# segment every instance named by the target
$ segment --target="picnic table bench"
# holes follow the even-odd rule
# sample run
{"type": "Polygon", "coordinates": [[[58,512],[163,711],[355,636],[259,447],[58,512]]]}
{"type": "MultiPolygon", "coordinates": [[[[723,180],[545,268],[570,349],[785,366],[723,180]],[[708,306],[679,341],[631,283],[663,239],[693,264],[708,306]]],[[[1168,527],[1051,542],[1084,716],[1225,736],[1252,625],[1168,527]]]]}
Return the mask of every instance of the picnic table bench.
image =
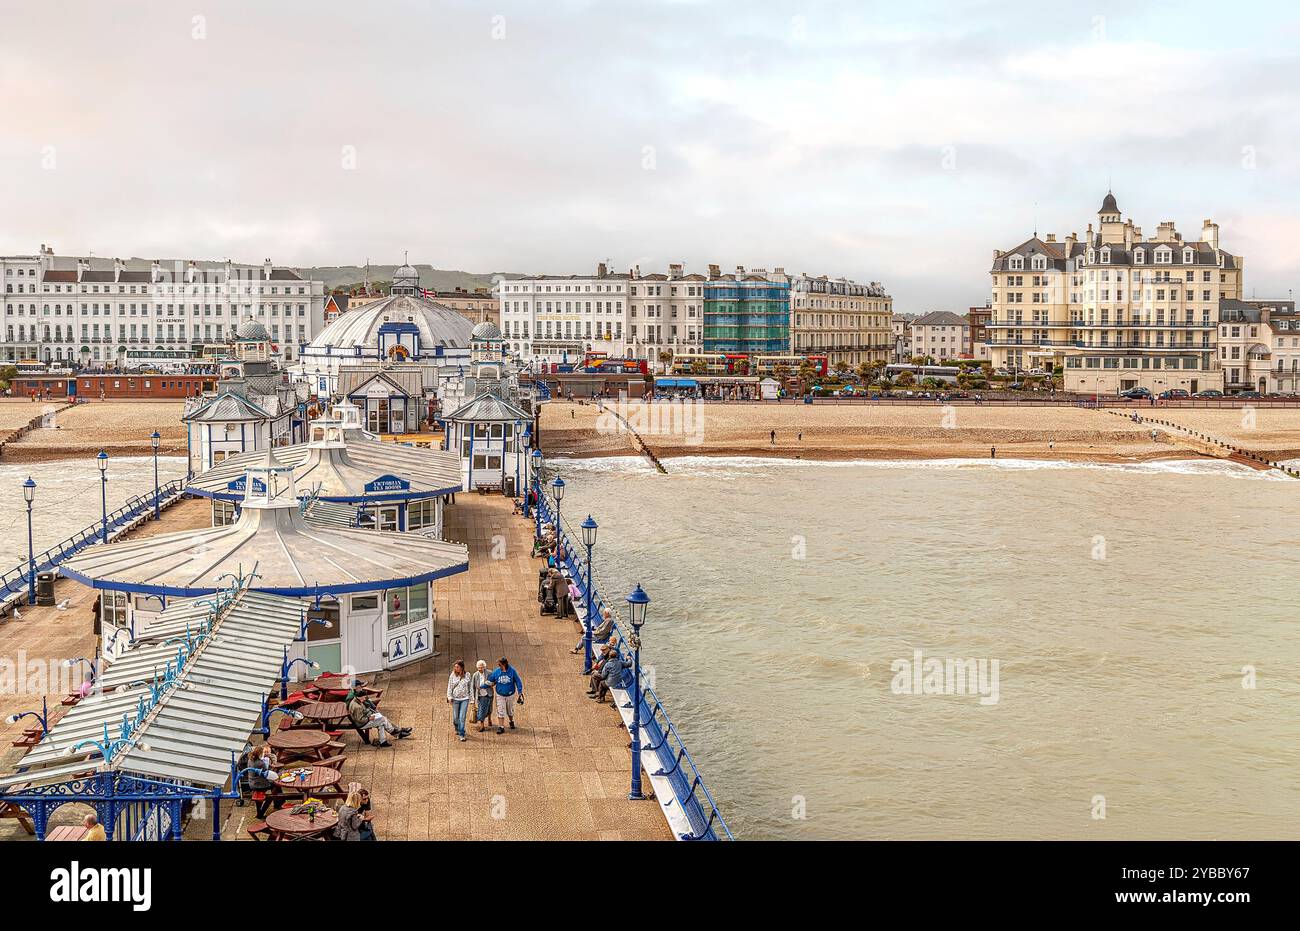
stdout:
{"type": "Polygon", "coordinates": [[[502,492],[502,485],[499,483],[486,483],[480,482],[475,484],[475,489],[480,495],[484,495],[502,492]]]}
{"type": "Polygon", "coordinates": [[[81,841],[88,832],[84,826],[80,825],[60,825],[48,830],[45,836],[45,841],[81,841]]]}
{"type": "MultiPolygon", "coordinates": [[[[30,814],[19,806],[13,803],[0,800],[0,819],[9,818],[18,820],[28,835],[35,835],[34,823],[30,814]]],[[[27,786],[23,785],[13,787],[12,791],[20,791],[27,786]]]]}

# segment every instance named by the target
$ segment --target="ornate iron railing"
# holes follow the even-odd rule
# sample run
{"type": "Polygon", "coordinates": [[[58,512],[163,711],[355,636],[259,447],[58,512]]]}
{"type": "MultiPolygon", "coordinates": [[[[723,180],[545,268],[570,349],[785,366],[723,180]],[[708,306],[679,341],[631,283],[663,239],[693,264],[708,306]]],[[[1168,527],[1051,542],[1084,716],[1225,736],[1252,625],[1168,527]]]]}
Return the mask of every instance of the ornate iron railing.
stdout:
{"type": "MultiPolygon", "coordinates": [[[[102,518],[86,528],[35,556],[35,573],[40,573],[56,567],[77,554],[83,549],[101,539],[104,523],[102,518]]],[[[154,508],[153,491],[142,495],[131,496],[124,504],[107,515],[107,527],[110,534],[154,508]]],[[[18,566],[0,574],[0,603],[4,602],[10,595],[28,590],[29,584],[29,561],[25,560],[18,566]]],[[[159,505],[169,503],[183,492],[185,481],[177,479],[160,486],[158,491],[159,505]]]]}
{"type": "MultiPolygon", "coordinates": [[[[642,696],[632,696],[633,701],[642,702],[641,723],[649,739],[641,751],[652,755],[660,764],[658,771],[646,766],[652,776],[665,776],[672,786],[676,802],[691,825],[692,833],[680,836],[684,840],[730,840],[734,838],[675,725],[652,687],[643,684],[642,696]]],[[[571,525],[560,510],[562,526],[557,529],[571,578],[581,589],[585,589],[587,575],[585,561],[579,554],[581,533],[570,533],[571,525]]],[[[614,628],[618,633],[619,648],[629,671],[634,661],[633,653],[623,651],[628,638],[620,622],[623,618],[618,605],[607,601],[601,594],[601,586],[593,571],[591,599],[593,622],[608,608],[614,619],[614,628]]],[[[542,519],[554,523],[554,502],[546,494],[539,496],[542,519]]],[[[641,682],[646,682],[644,667],[641,673],[641,682]]]]}

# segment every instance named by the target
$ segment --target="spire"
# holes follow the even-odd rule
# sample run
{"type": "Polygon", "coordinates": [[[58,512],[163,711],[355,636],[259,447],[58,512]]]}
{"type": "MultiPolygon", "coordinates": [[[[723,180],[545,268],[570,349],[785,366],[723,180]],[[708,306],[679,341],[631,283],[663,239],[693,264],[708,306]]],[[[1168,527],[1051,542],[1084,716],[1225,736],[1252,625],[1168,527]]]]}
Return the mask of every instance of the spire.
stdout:
{"type": "Polygon", "coordinates": [[[1112,191],[1108,190],[1098,214],[1119,214],[1120,212],[1115,198],[1112,191]]]}

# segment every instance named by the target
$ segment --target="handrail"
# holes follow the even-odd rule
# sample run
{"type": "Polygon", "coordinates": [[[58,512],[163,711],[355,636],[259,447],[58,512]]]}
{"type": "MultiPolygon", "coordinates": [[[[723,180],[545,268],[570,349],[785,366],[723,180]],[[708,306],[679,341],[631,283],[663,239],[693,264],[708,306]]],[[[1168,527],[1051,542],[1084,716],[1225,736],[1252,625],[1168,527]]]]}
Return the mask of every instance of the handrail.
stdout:
{"type": "MultiPolygon", "coordinates": [[[[733,836],[705,783],[678,730],[651,686],[645,685],[640,696],[632,696],[633,701],[641,701],[645,710],[641,723],[652,739],[651,745],[643,748],[643,752],[653,752],[661,762],[661,769],[650,774],[668,777],[683,812],[692,824],[693,833],[680,839],[734,840],[733,836]],[[681,766],[683,760],[689,768],[689,780],[681,766]],[[658,723],[661,717],[666,729],[658,723]]],[[[613,629],[618,632],[619,650],[628,668],[632,667],[635,655],[622,650],[628,639],[619,623],[622,618],[617,606],[604,601],[593,572],[591,597],[593,608],[593,620],[608,609],[614,618],[613,629]]],[[[576,538],[566,530],[570,523],[561,515],[561,526],[557,526],[557,538],[562,542],[566,565],[573,580],[586,584],[585,560],[577,556],[578,548],[572,541],[576,538]]],[[[554,523],[554,511],[547,495],[543,494],[537,497],[544,519],[554,523]]],[[[541,485],[545,485],[543,468],[541,485]]]]}
{"type": "MultiPolygon", "coordinates": [[[[99,540],[104,523],[102,519],[36,555],[34,561],[36,574],[57,566],[87,546],[99,540]]],[[[153,507],[153,494],[133,495],[125,503],[109,513],[107,523],[110,530],[116,529],[153,507]]],[[[16,567],[0,574],[0,601],[7,595],[23,591],[29,587],[30,583],[28,575],[29,563],[25,560],[16,567]]],[[[185,488],[184,480],[176,479],[159,486],[158,499],[160,504],[173,498],[185,488]]]]}

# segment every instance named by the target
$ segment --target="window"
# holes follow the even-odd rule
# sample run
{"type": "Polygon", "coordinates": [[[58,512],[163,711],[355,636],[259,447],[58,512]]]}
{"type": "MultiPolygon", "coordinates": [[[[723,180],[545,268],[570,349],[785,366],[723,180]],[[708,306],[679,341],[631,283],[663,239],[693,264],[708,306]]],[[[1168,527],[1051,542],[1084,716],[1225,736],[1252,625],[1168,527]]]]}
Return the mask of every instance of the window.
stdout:
{"type": "Polygon", "coordinates": [[[385,593],[388,611],[388,629],[393,629],[426,619],[429,615],[427,583],[395,589],[390,589],[385,593]]]}
{"type": "Polygon", "coordinates": [[[236,506],[234,502],[218,500],[213,500],[213,527],[229,526],[235,523],[237,516],[236,506]]]}
{"type": "Polygon", "coordinates": [[[410,502],[408,506],[407,527],[411,530],[435,526],[437,504],[436,499],[429,498],[410,502]]]}
{"type": "Polygon", "coordinates": [[[101,616],[102,622],[121,626],[127,624],[127,596],[125,592],[109,591],[104,591],[101,597],[101,616]]]}

